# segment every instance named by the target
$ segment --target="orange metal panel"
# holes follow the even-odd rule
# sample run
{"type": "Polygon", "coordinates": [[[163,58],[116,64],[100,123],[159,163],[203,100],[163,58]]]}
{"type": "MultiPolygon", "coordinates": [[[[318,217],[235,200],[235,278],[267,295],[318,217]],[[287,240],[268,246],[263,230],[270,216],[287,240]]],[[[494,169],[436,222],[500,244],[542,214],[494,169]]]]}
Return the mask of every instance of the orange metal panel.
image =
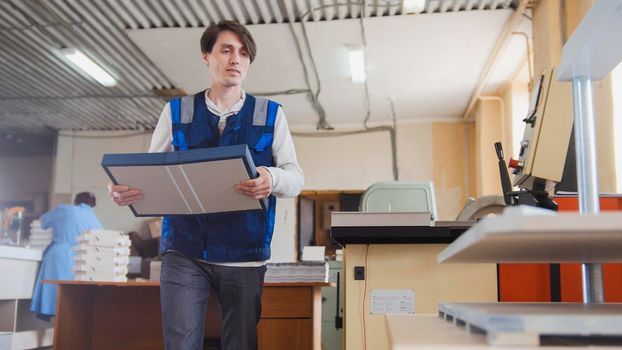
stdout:
{"type": "MultiPolygon", "coordinates": [[[[499,291],[500,301],[517,302],[550,302],[549,264],[499,264],[499,291]]],[[[560,264],[561,298],[563,302],[582,302],[581,264],[560,264]]],[[[622,302],[622,264],[603,264],[604,292],[605,302],[622,302]]],[[[600,207],[602,211],[609,211],[622,210],[622,195],[620,196],[609,196],[600,198],[600,207]]],[[[578,211],[578,201],[576,197],[554,197],[555,201],[559,204],[559,211],[578,211]]]]}
{"type": "Polygon", "coordinates": [[[542,302],[550,300],[549,264],[499,264],[499,297],[500,301],[509,302],[542,302]]]}

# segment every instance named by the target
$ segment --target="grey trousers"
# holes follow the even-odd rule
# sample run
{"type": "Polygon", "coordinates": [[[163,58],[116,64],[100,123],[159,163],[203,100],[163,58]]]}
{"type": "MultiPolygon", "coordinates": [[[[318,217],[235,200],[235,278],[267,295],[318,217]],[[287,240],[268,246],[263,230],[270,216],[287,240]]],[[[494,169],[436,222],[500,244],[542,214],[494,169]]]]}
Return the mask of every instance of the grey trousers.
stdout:
{"type": "Polygon", "coordinates": [[[256,267],[231,267],[209,264],[176,252],[167,252],[162,256],[161,279],[160,289],[165,350],[198,350],[203,348],[205,318],[210,292],[216,293],[220,304],[221,328],[221,350],[257,350],[257,337],[256,326],[261,316],[261,300],[266,266],[256,267]]]}

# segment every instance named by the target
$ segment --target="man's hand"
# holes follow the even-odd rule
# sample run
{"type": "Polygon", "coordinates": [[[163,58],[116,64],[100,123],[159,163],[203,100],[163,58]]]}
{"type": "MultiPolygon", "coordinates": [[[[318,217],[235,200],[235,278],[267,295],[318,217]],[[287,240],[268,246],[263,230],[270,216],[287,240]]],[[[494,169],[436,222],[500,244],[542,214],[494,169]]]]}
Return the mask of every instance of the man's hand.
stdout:
{"type": "Polygon", "coordinates": [[[269,196],[272,190],[272,177],[268,170],[263,167],[258,167],[257,171],[259,175],[257,178],[250,180],[246,180],[239,183],[234,187],[236,191],[242,194],[247,196],[252,197],[258,200],[269,196]]]}
{"type": "Polygon", "coordinates": [[[124,185],[117,185],[109,184],[108,189],[109,195],[113,202],[120,206],[125,206],[133,204],[143,199],[143,195],[140,190],[130,188],[124,185]]]}

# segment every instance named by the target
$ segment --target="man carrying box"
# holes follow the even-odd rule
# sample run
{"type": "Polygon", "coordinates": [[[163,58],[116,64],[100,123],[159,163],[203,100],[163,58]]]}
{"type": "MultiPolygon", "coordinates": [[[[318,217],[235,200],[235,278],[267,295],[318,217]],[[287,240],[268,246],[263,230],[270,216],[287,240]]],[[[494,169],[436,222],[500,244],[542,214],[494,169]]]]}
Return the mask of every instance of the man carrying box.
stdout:
{"type": "MultiPolygon", "coordinates": [[[[202,349],[205,316],[209,295],[212,291],[217,293],[221,308],[222,329],[221,333],[222,349],[257,349],[256,325],[261,315],[261,299],[266,260],[270,258],[270,244],[274,227],[276,197],[293,197],[299,194],[304,182],[303,173],[297,161],[293,142],[282,107],[274,101],[246,94],[241,86],[256,54],[256,46],[253,38],[245,27],[235,21],[224,21],[206,28],[200,40],[203,61],[209,66],[212,87],[194,95],[172,100],[165,106],[151,140],[150,152],[165,152],[240,144],[247,144],[257,168],[258,178],[239,182],[234,188],[240,193],[256,199],[268,198],[268,209],[209,214],[164,217],[160,249],[162,255],[161,294],[165,349],[202,349]]],[[[144,199],[140,190],[121,185],[109,185],[109,193],[113,201],[120,206],[130,205],[144,199]]]]}

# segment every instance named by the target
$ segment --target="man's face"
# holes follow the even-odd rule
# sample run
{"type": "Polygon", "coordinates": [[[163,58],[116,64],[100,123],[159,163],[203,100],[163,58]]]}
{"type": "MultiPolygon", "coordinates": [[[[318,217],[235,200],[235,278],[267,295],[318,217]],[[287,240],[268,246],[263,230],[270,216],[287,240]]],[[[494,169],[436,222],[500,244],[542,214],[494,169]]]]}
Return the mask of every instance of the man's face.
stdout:
{"type": "Polygon", "coordinates": [[[221,31],[210,53],[203,53],[202,57],[204,62],[208,65],[211,74],[212,84],[219,84],[226,87],[235,86],[240,86],[245,79],[250,62],[250,58],[246,49],[239,38],[234,32],[228,31],[221,31]]]}

